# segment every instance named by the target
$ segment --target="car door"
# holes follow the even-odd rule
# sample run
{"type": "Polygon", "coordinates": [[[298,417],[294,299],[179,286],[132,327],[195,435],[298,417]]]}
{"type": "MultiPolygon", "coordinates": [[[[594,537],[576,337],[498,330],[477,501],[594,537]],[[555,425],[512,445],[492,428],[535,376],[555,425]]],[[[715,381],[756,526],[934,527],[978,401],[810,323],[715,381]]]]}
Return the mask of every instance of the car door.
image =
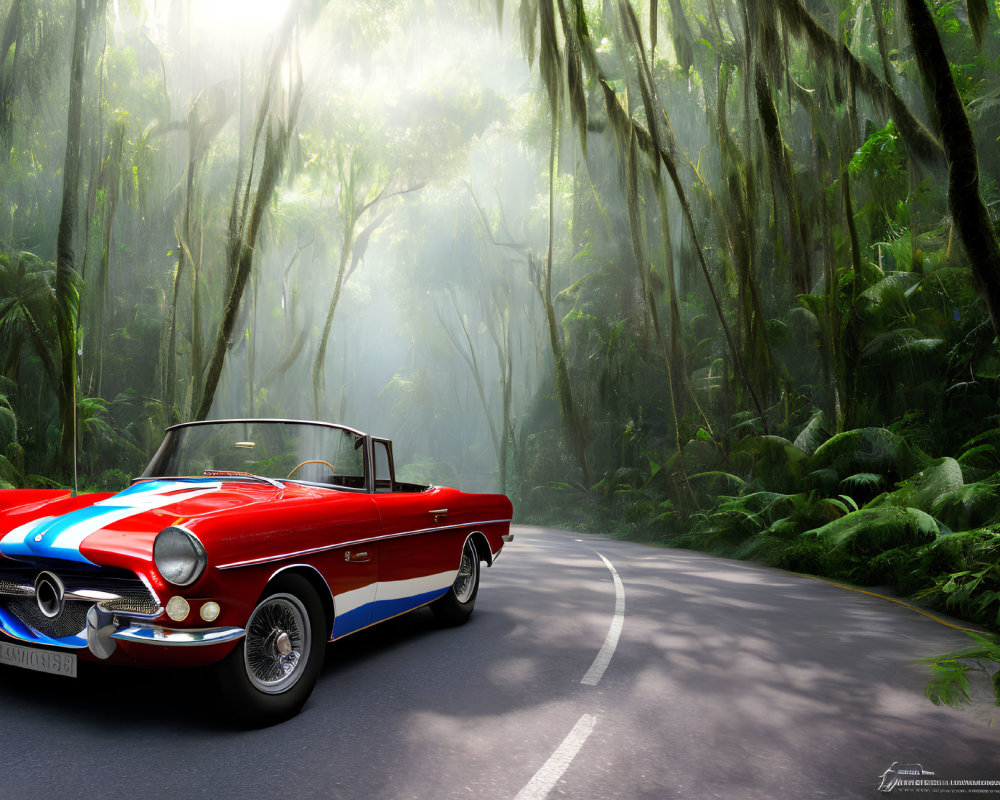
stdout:
{"type": "Polygon", "coordinates": [[[377,585],[378,544],[369,543],[340,548],[331,552],[329,557],[336,564],[330,564],[334,577],[329,581],[334,600],[335,616],[332,638],[338,638],[362,629],[372,624],[377,585]]]}
{"type": "Polygon", "coordinates": [[[320,555],[315,562],[327,581],[333,598],[335,615],[332,638],[338,638],[372,625],[378,577],[379,535],[381,531],[378,513],[369,493],[346,495],[332,510],[338,532],[334,535],[344,544],[320,555]]]}
{"type": "Polygon", "coordinates": [[[423,492],[393,492],[375,493],[374,498],[380,515],[382,530],[379,552],[379,578],[373,610],[373,623],[407,612],[430,602],[443,594],[454,581],[460,562],[465,533],[448,522],[448,501],[454,490],[435,487],[423,492]]]}

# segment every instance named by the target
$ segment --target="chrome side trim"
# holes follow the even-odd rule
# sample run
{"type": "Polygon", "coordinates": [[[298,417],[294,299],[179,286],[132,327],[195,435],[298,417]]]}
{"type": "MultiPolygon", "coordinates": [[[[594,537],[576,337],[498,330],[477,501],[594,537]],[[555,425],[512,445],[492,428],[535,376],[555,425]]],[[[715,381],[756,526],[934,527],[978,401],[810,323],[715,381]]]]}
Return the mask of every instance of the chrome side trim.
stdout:
{"type": "Polygon", "coordinates": [[[496,520],[474,521],[451,525],[434,527],[341,542],[303,550],[295,551],[279,555],[269,556],[217,565],[216,569],[222,570],[263,564],[344,548],[376,542],[439,531],[452,530],[502,523],[509,523],[511,519],[494,519],[496,520]]]}
{"type": "Polygon", "coordinates": [[[163,646],[199,646],[233,642],[243,637],[246,632],[244,628],[228,627],[197,629],[174,629],[138,624],[112,633],[111,638],[122,641],[163,646]]]}
{"type": "Polygon", "coordinates": [[[321,581],[324,585],[332,600],[333,594],[326,579],[316,567],[310,564],[304,563],[293,563],[281,567],[273,572],[268,578],[268,584],[272,581],[279,575],[289,570],[298,568],[311,570],[321,581]]]}

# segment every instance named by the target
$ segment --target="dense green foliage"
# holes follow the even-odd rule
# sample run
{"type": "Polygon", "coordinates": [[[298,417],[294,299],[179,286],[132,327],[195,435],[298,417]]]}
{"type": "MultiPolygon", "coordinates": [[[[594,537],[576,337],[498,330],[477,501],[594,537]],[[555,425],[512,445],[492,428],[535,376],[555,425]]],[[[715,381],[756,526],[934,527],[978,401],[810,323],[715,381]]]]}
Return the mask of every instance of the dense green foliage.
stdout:
{"type": "MultiPolygon", "coordinates": [[[[946,191],[952,160],[944,158],[934,133],[940,121],[924,109],[930,91],[917,65],[902,12],[873,4],[669,4],[673,51],[654,58],[652,32],[625,3],[605,3],[602,12],[577,3],[554,13],[569,25],[556,35],[542,0],[520,6],[525,37],[538,37],[539,62],[554,108],[569,97],[566,118],[585,132],[590,182],[595,194],[606,193],[601,215],[573,212],[591,228],[573,237],[592,269],[563,293],[562,328],[586,433],[589,488],[569,480],[527,494],[525,504],[553,522],[577,514],[647,540],[712,550],[869,585],[886,585],[985,624],[1000,625],[1000,510],[997,340],[978,272],[951,220],[956,210],[946,191]],[[596,131],[612,132],[619,161],[619,179],[605,184],[595,172],[596,131]],[[576,502],[585,487],[589,505],[576,502]]],[[[985,205],[997,208],[995,81],[1000,45],[995,14],[985,21],[978,41],[955,4],[939,2],[931,7],[980,145],[985,205]]],[[[538,447],[528,458],[539,474],[553,474],[552,455],[538,447]]],[[[589,205],[590,197],[577,189],[573,202],[589,205]]],[[[583,463],[567,445],[564,461],[583,463]]]]}
{"type": "MultiPolygon", "coordinates": [[[[501,488],[514,498],[518,519],[605,530],[646,541],[705,549],[868,585],[884,585],[984,625],[1000,627],[1000,248],[1000,6],[933,0],[499,1],[468,18],[467,3],[289,2],[281,17],[236,32],[235,18],[204,27],[192,2],[116,4],[6,0],[0,68],[0,193],[0,486],[68,484],[77,468],[86,486],[114,488],[142,467],[166,423],[195,416],[322,416],[395,436],[405,478],[501,488]],[[74,123],[74,84],[84,100],[74,123]]],[[[949,701],[964,673],[945,658],[935,696],[949,701]]]]}

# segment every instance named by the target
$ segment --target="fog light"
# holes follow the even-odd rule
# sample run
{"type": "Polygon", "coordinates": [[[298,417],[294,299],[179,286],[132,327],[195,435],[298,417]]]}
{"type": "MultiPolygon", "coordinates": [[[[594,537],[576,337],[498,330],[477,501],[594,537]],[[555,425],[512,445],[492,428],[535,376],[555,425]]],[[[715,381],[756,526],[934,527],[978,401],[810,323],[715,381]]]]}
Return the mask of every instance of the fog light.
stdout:
{"type": "Polygon", "coordinates": [[[179,622],[185,620],[190,611],[189,603],[182,597],[178,596],[174,596],[168,602],[166,606],[166,613],[170,619],[179,622]]]}
{"type": "Polygon", "coordinates": [[[221,610],[218,603],[211,601],[203,604],[200,610],[200,615],[203,620],[207,622],[214,622],[218,617],[221,610]]]}

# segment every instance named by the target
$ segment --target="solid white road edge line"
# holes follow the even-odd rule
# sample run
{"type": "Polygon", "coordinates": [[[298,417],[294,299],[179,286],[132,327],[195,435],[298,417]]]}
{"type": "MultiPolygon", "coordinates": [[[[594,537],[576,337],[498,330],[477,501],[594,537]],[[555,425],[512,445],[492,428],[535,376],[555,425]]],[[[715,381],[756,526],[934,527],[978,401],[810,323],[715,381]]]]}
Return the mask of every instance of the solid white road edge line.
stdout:
{"type": "Polygon", "coordinates": [[[552,755],[516,796],[514,800],[543,800],[559,780],[592,732],[597,721],[597,716],[589,714],[584,714],[552,755]]]}
{"type": "Polygon", "coordinates": [[[586,674],[581,680],[582,685],[597,685],[607,668],[616,649],[623,626],[625,610],[625,594],[622,582],[618,573],[610,561],[598,552],[597,554],[602,560],[612,575],[614,581],[616,600],[613,620],[604,642],[600,650],[586,674]]]}

